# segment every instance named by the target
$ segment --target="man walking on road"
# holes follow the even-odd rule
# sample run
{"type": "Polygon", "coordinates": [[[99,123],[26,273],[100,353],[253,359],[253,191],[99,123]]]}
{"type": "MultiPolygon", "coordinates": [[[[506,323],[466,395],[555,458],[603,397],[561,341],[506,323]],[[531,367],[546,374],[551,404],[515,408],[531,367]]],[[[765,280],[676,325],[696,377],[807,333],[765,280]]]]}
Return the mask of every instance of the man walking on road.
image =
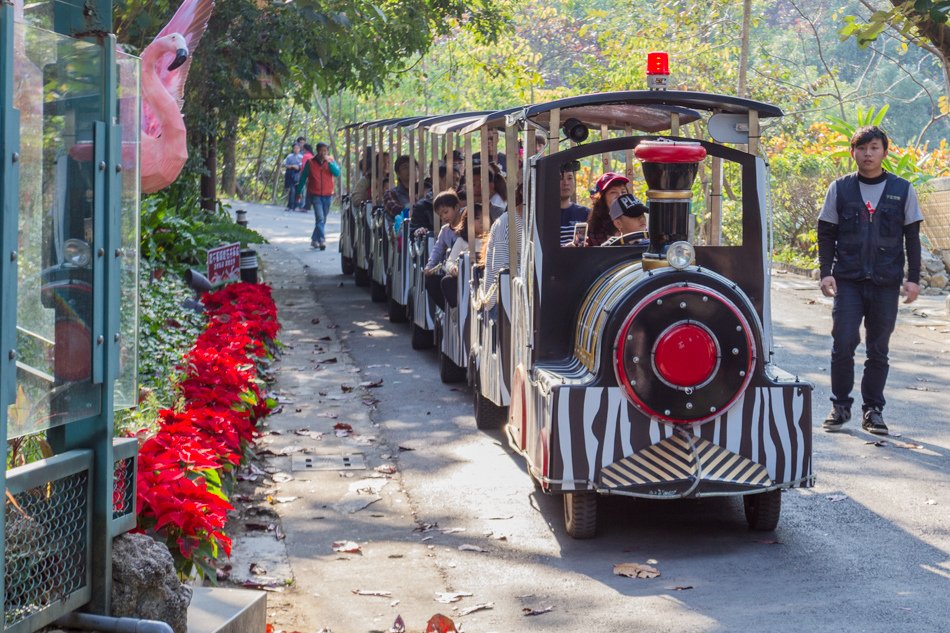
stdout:
{"type": "Polygon", "coordinates": [[[822,294],[834,298],[831,363],[832,408],[822,425],[827,432],[837,432],[851,418],[852,390],[854,383],[854,352],[860,340],[860,326],[863,319],[866,333],[866,360],[861,385],[863,430],[879,435],[888,435],[888,429],[882,417],[885,400],[883,393],[888,373],[888,342],[895,326],[902,281],[906,304],[918,297],[921,256],[919,230],[923,218],[914,188],[908,181],[885,171],[881,166],[889,148],[887,134],[876,126],[859,128],[850,139],[851,155],[857,165],[857,172],[840,178],[830,185],[818,221],[818,241],[822,294]],[[904,281],[905,250],[907,263],[907,277],[904,281]]]}
{"type": "Polygon", "coordinates": [[[313,208],[315,219],[315,226],[311,238],[311,248],[325,250],[325,224],[334,191],[334,178],[340,176],[340,168],[329,154],[329,148],[327,144],[322,142],[317,144],[316,155],[305,165],[299,188],[306,187],[306,200],[305,209],[313,208]]]}

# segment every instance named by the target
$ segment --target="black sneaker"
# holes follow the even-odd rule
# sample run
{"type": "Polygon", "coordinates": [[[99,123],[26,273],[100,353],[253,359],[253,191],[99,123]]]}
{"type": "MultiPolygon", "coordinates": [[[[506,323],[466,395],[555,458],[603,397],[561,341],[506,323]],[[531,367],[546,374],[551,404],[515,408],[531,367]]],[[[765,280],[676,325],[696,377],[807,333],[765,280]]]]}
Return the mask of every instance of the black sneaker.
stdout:
{"type": "Polygon", "coordinates": [[[311,241],[310,247],[312,248],[310,249],[315,249],[319,248],[319,246],[318,242],[314,241],[311,241]]]}
{"type": "Polygon", "coordinates": [[[851,412],[849,407],[845,405],[833,404],[832,408],[828,415],[821,425],[826,432],[836,432],[840,430],[843,425],[851,419],[851,412]]]}
{"type": "Polygon", "coordinates": [[[326,250],[326,244],[324,243],[320,243],[319,245],[319,249],[322,251],[326,250]]]}
{"type": "Polygon", "coordinates": [[[872,408],[865,411],[863,415],[862,428],[868,432],[877,435],[888,435],[888,428],[884,422],[881,410],[872,408]]]}

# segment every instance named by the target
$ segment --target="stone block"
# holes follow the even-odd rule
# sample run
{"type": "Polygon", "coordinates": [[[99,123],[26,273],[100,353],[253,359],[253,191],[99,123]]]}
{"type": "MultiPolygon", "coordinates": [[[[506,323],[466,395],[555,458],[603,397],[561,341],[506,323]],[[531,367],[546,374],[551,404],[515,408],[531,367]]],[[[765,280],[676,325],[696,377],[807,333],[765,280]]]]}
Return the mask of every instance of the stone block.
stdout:
{"type": "Polygon", "coordinates": [[[113,539],[113,578],[112,615],[116,617],[126,617],[162,621],[170,625],[176,633],[187,633],[187,615],[192,596],[192,588],[181,583],[175,570],[173,558],[167,547],[144,534],[125,534],[113,539]]]}

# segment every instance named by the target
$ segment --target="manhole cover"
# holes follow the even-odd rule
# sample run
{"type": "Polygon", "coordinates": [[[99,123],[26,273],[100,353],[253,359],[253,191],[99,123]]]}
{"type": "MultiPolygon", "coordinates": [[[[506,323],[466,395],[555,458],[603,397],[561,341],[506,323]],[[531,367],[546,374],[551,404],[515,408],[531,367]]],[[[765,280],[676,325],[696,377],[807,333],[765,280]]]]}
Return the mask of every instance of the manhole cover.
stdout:
{"type": "Polygon", "coordinates": [[[359,453],[347,455],[292,455],[292,471],[327,470],[359,470],[366,469],[364,455],[359,453]]]}

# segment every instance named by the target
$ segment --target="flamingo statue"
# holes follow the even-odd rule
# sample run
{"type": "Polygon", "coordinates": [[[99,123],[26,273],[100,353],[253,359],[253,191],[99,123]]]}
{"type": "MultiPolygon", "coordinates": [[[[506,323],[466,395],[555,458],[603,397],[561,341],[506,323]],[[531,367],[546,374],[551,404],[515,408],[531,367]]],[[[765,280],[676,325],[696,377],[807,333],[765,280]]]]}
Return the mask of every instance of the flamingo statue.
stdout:
{"type": "MultiPolygon", "coordinates": [[[[140,180],[142,193],[154,193],[166,187],[176,180],[188,158],[186,130],[181,110],[184,88],[191,62],[191,56],[206,28],[214,4],[213,0],[184,0],[172,19],[142,52],[141,85],[141,155],[140,180]]],[[[69,148],[69,155],[80,162],[93,160],[92,142],[80,141],[69,148]]],[[[126,138],[122,144],[122,162],[129,163],[135,159],[136,143],[126,138]]],[[[123,127],[131,126],[131,121],[123,116],[123,127]]]]}
{"type": "Polygon", "coordinates": [[[142,53],[141,186],[142,193],[151,193],[161,190],[176,180],[188,158],[186,130],[181,110],[185,85],[193,53],[206,29],[214,4],[213,0],[185,0],[170,21],[142,53]]]}

